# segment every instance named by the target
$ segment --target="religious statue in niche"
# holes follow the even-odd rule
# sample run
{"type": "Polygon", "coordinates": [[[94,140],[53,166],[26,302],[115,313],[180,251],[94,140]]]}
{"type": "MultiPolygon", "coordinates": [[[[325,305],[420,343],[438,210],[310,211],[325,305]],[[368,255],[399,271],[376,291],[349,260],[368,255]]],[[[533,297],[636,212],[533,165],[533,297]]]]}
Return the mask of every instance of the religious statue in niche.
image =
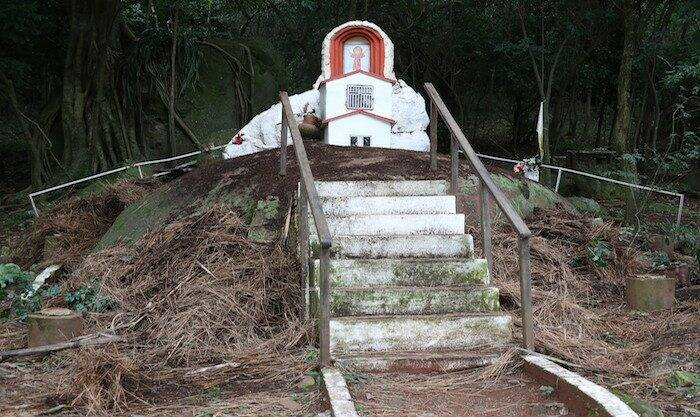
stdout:
{"type": "Polygon", "coordinates": [[[363,38],[354,38],[347,41],[344,45],[345,58],[343,61],[343,72],[346,73],[360,70],[365,71],[369,71],[370,65],[370,47],[368,41],[363,38]]]}

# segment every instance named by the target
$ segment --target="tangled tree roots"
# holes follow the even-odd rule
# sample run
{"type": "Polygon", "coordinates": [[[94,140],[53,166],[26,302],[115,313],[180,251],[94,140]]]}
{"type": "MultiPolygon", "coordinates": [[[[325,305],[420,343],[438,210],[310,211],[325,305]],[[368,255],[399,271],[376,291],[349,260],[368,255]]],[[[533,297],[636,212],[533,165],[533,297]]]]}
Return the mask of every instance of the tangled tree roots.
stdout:
{"type": "Polygon", "coordinates": [[[119,305],[120,311],[115,317],[91,324],[97,329],[111,326],[129,341],[115,346],[76,352],[75,362],[94,362],[90,366],[74,368],[77,375],[67,376],[87,385],[76,400],[93,408],[118,407],[129,394],[145,396],[154,388],[172,385],[184,389],[227,382],[256,382],[268,384],[295,383],[312,365],[303,360],[310,330],[300,319],[301,300],[298,266],[282,248],[257,244],[246,238],[245,227],[236,213],[219,205],[172,223],[160,230],[151,232],[135,243],[106,249],[89,256],[68,282],[72,288],[101,276],[101,292],[119,305]],[[88,375],[96,376],[95,383],[87,384],[88,375]],[[126,386],[127,381],[139,383],[126,386]]]}

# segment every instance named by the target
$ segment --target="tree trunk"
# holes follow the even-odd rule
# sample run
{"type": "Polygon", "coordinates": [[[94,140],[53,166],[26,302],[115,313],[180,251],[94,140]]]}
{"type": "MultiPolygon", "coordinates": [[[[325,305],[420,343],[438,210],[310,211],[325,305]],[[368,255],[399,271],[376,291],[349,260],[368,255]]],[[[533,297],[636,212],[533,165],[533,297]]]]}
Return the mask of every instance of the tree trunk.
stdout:
{"type": "MultiPolygon", "coordinates": [[[[624,36],[623,46],[618,74],[617,107],[615,122],[613,126],[612,143],[613,148],[622,158],[622,170],[630,174],[629,179],[636,182],[636,166],[633,159],[624,157],[629,151],[629,145],[631,110],[630,97],[632,69],[635,51],[635,31],[634,6],[632,0],[622,0],[624,36]]],[[[628,187],[626,210],[626,221],[631,222],[637,211],[635,195],[632,190],[628,187]]]]}
{"type": "Polygon", "coordinates": [[[67,46],[67,52],[64,64],[61,116],[64,140],[63,158],[64,164],[71,176],[85,174],[87,170],[96,171],[109,168],[126,157],[123,144],[129,142],[126,137],[128,130],[123,128],[124,124],[122,113],[116,108],[120,105],[118,100],[114,100],[110,91],[113,84],[115,70],[118,66],[113,60],[120,50],[119,35],[120,20],[118,0],[105,0],[97,2],[87,2],[74,0],[69,3],[70,25],[67,46]]]}
{"type": "Polygon", "coordinates": [[[592,102],[591,104],[592,96],[592,87],[589,85],[587,89],[586,96],[586,100],[584,112],[584,121],[582,139],[586,141],[590,138],[589,133],[589,129],[592,113],[592,102]]]}
{"type": "Polygon", "coordinates": [[[178,20],[178,10],[176,7],[173,12],[173,19],[172,32],[173,32],[170,62],[170,85],[168,109],[168,121],[169,143],[169,149],[171,156],[175,156],[176,152],[175,121],[175,105],[176,83],[176,58],[177,42],[178,20]]]}

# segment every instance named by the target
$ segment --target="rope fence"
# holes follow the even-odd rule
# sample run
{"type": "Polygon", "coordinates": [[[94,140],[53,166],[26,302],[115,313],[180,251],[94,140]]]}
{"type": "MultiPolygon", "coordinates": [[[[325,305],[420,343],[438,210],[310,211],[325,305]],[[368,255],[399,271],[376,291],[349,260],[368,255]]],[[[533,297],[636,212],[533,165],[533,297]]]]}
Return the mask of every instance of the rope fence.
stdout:
{"type": "MultiPolygon", "coordinates": [[[[136,168],[141,179],[145,178],[142,167],[148,165],[169,162],[194,156],[225,148],[229,144],[224,144],[205,149],[184,154],[168,158],[164,158],[155,160],[150,160],[139,162],[92,175],[79,179],[38,191],[29,194],[29,199],[36,218],[40,215],[35,202],[34,197],[81,183],[117,173],[132,168],[136,168]]],[[[162,172],[151,175],[151,177],[157,177],[169,174],[172,170],[162,172]]]]}
{"type": "MultiPolygon", "coordinates": [[[[150,165],[174,161],[191,157],[216,150],[224,149],[228,144],[224,144],[209,148],[200,151],[196,151],[172,157],[139,162],[65,183],[29,194],[29,198],[34,214],[38,217],[39,213],[33,197],[81,183],[123,171],[132,168],[137,168],[140,178],[144,178],[142,167],[150,165]]],[[[682,217],[682,213],[684,202],[684,194],[653,187],[646,186],[605,177],[564,167],[542,164],[540,167],[557,171],[557,177],[554,191],[558,192],[563,172],[574,174],[629,187],[671,196],[679,199],[676,220],[676,225],[680,226],[682,217]]],[[[477,154],[480,158],[511,163],[518,163],[523,161],[482,154],[477,154]]],[[[169,174],[170,170],[151,175],[151,177],[157,177],[169,174]]],[[[193,164],[192,162],[186,165],[193,164]]]]}
{"type": "MultiPolygon", "coordinates": [[[[589,173],[568,168],[545,164],[541,164],[540,167],[555,170],[557,171],[557,177],[554,190],[558,193],[559,188],[561,181],[562,173],[565,172],[583,176],[603,181],[657,193],[676,197],[679,199],[676,220],[676,226],[680,226],[682,217],[682,213],[684,202],[684,194],[683,194],[654,187],[645,186],[637,184],[609,178],[589,173]]],[[[480,158],[512,163],[518,163],[522,161],[482,154],[477,154],[480,158]]]]}

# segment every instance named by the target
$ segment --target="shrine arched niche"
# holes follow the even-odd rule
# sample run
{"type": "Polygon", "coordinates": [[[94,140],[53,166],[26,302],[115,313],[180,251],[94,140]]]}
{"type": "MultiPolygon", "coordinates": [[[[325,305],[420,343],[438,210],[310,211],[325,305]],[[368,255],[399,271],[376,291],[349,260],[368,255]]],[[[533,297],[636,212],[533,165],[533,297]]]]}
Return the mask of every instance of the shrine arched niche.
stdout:
{"type": "Polygon", "coordinates": [[[370,27],[364,26],[348,26],[335,33],[331,39],[330,51],[331,71],[331,77],[336,77],[351,72],[362,70],[380,76],[384,76],[384,57],[385,55],[383,38],[379,32],[370,27]]]}

